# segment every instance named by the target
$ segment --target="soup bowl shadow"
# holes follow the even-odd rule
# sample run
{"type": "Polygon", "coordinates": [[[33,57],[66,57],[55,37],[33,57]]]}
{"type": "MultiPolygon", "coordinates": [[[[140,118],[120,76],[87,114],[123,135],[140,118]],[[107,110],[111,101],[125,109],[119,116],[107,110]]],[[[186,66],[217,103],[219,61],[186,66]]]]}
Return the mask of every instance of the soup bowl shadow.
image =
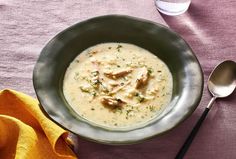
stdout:
{"type": "Polygon", "coordinates": [[[76,24],[68,28],[61,32],[48,42],[41,52],[33,72],[33,84],[43,112],[53,121],[63,128],[71,132],[89,140],[105,144],[119,145],[122,144],[133,144],[167,132],[175,127],[192,114],[198,105],[202,96],[203,86],[203,76],[201,67],[196,57],[190,47],[179,35],[163,25],[145,20],[127,16],[119,15],[108,15],[106,16],[96,17],[76,24]],[[168,66],[173,78],[173,89],[172,98],[170,103],[161,114],[149,122],[138,127],[125,129],[109,129],[89,122],[78,115],[69,105],[65,99],[62,88],[64,76],[67,68],[76,56],[84,50],[94,45],[107,42],[115,42],[130,43],[141,47],[151,52],[157,56],[168,66]]]}

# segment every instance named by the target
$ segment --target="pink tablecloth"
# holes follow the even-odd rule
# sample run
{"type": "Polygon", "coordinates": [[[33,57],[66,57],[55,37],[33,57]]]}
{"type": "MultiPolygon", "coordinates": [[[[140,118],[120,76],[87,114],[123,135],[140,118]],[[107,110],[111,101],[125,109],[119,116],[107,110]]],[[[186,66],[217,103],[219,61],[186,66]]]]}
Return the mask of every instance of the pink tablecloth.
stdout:
{"type": "MultiPolygon", "coordinates": [[[[225,0],[217,1],[213,0],[203,1],[193,0],[188,12],[180,16],[170,17],[161,15],[156,9],[153,0],[121,0],[117,1],[111,0],[69,0],[65,1],[59,0],[39,0],[35,1],[29,0],[0,0],[0,89],[9,88],[24,92],[33,96],[35,96],[32,84],[32,70],[40,51],[47,41],[60,31],[73,24],[85,19],[99,15],[110,14],[125,14],[147,19],[167,25],[180,34],[192,47],[200,61],[204,72],[205,80],[207,79],[210,72],[216,64],[225,59],[236,60],[236,1],[232,0],[225,0]]],[[[188,120],[170,132],[160,137],[158,137],[140,144],[128,146],[109,146],[93,143],[79,138],[77,148],[78,156],[82,159],[108,159],[112,158],[123,159],[172,159],[174,157],[206,105],[211,98],[205,86],[202,100],[198,108],[188,120]]],[[[215,104],[187,154],[185,159],[232,159],[236,158],[236,100],[235,92],[232,96],[224,100],[218,100],[215,104]]]]}

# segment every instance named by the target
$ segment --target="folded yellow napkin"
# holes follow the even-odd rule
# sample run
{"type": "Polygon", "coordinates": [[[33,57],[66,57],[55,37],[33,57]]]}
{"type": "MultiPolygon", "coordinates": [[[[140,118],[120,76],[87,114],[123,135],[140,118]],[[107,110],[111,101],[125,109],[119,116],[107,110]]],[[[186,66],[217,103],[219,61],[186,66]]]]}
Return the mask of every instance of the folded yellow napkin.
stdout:
{"type": "Polygon", "coordinates": [[[58,126],[46,117],[40,110],[38,101],[35,99],[22,93],[11,90],[4,90],[0,92],[0,159],[60,159],[76,159],[75,155],[65,142],[66,137],[67,139],[68,132],[64,130],[58,126]]]}

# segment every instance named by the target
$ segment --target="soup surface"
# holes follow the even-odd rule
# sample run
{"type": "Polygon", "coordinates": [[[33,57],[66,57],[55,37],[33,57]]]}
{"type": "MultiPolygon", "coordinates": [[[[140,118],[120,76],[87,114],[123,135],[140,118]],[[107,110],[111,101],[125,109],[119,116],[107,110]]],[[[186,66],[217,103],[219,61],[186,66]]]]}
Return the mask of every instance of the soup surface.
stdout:
{"type": "Polygon", "coordinates": [[[68,103],[80,116],[89,121],[105,127],[114,128],[130,127],[145,123],[158,115],[171,100],[172,92],[172,86],[173,80],[170,72],[167,66],[157,57],[148,51],[135,45],[124,43],[103,43],[91,47],[85,50],[74,59],[69,66],[66,71],[63,83],[63,92],[68,103]]]}

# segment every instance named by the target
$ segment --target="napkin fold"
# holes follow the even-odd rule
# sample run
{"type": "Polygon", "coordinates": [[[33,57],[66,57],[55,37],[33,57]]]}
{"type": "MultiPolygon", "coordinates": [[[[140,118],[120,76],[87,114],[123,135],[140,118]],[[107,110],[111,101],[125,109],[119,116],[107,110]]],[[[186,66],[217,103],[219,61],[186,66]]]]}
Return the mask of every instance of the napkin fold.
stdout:
{"type": "Polygon", "coordinates": [[[12,90],[2,90],[0,93],[0,159],[13,159],[11,158],[20,159],[75,159],[76,157],[73,152],[66,143],[68,132],[57,125],[50,120],[44,115],[40,109],[39,104],[37,100],[29,96],[19,92],[12,90]]]}

